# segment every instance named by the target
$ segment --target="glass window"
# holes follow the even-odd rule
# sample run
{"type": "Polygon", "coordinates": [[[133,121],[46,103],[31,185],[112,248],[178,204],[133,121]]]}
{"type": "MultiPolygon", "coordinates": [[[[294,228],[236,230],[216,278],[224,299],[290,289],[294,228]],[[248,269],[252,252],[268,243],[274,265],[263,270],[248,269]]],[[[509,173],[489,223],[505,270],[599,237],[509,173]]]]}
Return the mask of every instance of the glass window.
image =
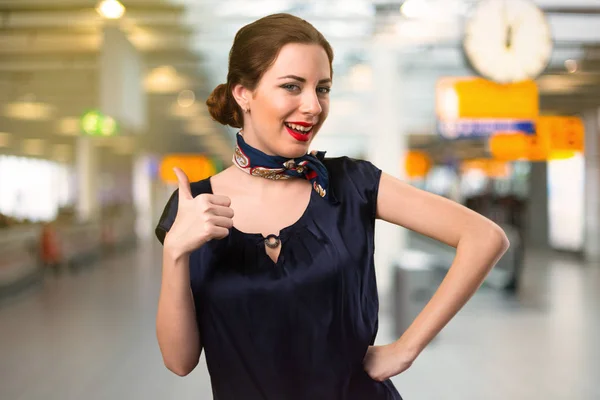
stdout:
{"type": "Polygon", "coordinates": [[[0,156],[0,213],[18,219],[29,220],[33,222],[53,220],[57,216],[58,208],[71,204],[73,200],[72,185],[70,177],[71,172],[68,166],[45,160],[11,156],[0,156]]]}

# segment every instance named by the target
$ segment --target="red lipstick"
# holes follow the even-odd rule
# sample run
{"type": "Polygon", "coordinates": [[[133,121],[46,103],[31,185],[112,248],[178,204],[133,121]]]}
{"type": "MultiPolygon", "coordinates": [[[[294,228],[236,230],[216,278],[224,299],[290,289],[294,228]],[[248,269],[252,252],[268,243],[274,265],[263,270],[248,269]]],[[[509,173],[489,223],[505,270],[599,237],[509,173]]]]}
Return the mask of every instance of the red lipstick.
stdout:
{"type": "Polygon", "coordinates": [[[298,125],[305,127],[309,127],[314,125],[312,123],[304,122],[287,121],[287,123],[298,125]]]}
{"type": "Polygon", "coordinates": [[[311,133],[312,130],[305,134],[302,134],[284,125],[286,130],[287,130],[290,135],[297,140],[302,142],[306,142],[310,139],[311,133]]]}

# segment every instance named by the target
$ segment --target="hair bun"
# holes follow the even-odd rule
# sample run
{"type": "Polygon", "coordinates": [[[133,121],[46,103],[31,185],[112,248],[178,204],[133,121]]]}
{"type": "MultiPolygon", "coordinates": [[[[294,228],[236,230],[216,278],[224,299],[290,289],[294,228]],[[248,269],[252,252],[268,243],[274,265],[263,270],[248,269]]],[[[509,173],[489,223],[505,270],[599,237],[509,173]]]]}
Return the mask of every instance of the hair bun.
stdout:
{"type": "Polygon", "coordinates": [[[206,102],[210,114],[214,120],[224,125],[228,125],[237,128],[242,128],[241,118],[239,118],[239,108],[233,97],[229,92],[226,84],[219,84],[213,91],[208,98],[206,102]]]}

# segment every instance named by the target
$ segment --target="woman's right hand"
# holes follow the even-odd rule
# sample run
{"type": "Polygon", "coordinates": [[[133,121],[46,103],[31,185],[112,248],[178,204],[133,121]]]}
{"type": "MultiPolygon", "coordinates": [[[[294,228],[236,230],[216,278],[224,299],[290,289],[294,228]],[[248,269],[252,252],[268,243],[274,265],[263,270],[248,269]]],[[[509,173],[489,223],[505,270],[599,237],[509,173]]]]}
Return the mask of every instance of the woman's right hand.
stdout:
{"type": "Polygon", "coordinates": [[[193,197],[187,175],[180,168],[173,168],[178,179],[178,208],[175,220],[165,239],[165,247],[178,256],[189,254],[211,240],[225,238],[233,226],[234,211],[230,208],[231,201],[228,197],[210,194],[203,194],[193,197]]]}

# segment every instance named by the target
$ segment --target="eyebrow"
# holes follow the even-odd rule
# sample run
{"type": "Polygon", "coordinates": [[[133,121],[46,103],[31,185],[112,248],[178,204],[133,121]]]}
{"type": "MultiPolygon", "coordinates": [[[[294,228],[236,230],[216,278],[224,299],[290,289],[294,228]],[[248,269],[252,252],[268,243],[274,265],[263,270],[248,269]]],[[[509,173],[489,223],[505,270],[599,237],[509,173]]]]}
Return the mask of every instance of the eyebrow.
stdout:
{"type": "MultiPolygon", "coordinates": [[[[280,77],[277,79],[290,79],[290,78],[298,81],[304,83],[306,82],[306,79],[298,76],[292,75],[287,75],[285,76],[280,77]]],[[[333,81],[329,78],[325,79],[323,79],[319,81],[320,84],[325,83],[330,83],[333,81]]]]}

